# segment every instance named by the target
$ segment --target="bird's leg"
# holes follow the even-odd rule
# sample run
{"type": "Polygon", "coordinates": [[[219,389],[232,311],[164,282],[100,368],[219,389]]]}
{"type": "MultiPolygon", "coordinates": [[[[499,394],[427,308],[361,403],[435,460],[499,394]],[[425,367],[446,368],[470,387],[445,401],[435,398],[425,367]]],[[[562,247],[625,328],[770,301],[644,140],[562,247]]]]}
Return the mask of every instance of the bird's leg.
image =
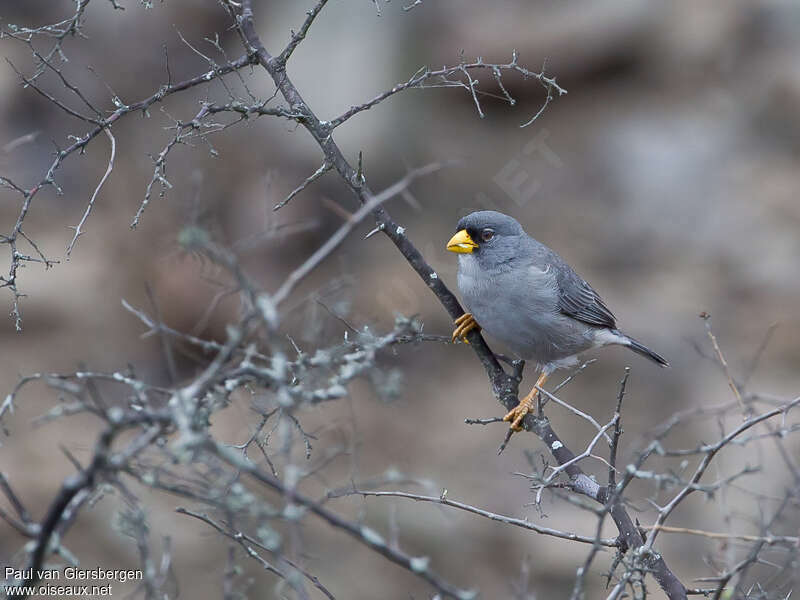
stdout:
{"type": "Polygon", "coordinates": [[[534,400],[539,392],[537,388],[542,386],[548,378],[548,372],[542,372],[531,391],[523,398],[520,401],[518,405],[504,416],[503,421],[511,422],[510,428],[515,432],[522,430],[521,424],[526,415],[531,411],[534,400]]]}
{"type": "Polygon", "coordinates": [[[469,343],[465,336],[474,329],[480,330],[481,329],[471,313],[466,312],[455,320],[454,323],[456,327],[453,332],[452,337],[452,341],[454,342],[459,339],[466,343],[469,343]]]}

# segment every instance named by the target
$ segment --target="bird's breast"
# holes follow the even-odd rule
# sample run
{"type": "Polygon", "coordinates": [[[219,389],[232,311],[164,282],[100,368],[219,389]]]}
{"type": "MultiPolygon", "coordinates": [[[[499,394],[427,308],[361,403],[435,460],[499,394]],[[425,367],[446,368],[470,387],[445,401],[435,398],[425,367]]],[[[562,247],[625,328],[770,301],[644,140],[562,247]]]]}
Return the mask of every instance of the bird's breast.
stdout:
{"type": "Polygon", "coordinates": [[[555,274],[552,269],[532,266],[502,266],[489,270],[483,269],[473,255],[459,255],[458,285],[465,305],[486,333],[508,346],[517,356],[543,364],[575,354],[590,345],[584,334],[586,328],[563,315],[558,308],[558,290],[555,274]]]}

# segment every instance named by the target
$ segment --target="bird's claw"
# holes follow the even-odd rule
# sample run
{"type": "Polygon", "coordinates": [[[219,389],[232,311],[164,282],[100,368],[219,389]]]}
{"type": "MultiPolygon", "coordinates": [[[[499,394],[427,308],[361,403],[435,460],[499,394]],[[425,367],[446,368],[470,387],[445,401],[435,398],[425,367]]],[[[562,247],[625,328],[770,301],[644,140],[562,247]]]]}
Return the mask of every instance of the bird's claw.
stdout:
{"type": "Polygon", "coordinates": [[[531,406],[531,401],[526,402],[527,398],[524,398],[520,403],[503,417],[503,421],[510,422],[510,427],[512,431],[517,432],[522,431],[522,427],[521,424],[526,415],[530,412],[531,406]]]}
{"type": "Polygon", "coordinates": [[[510,429],[515,432],[519,432],[523,429],[521,425],[523,420],[532,410],[533,403],[540,393],[539,388],[543,386],[548,377],[549,372],[545,370],[539,376],[534,386],[528,394],[519,401],[518,405],[504,416],[503,421],[511,422],[510,429]]]}
{"type": "Polygon", "coordinates": [[[467,312],[456,319],[453,324],[457,325],[452,334],[452,342],[455,343],[458,339],[468,344],[469,343],[465,336],[472,330],[476,330],[480,331],[480,327],[471,313],[467,312]]]}
{"type": "Polygon", "coordinates": [[[510,422],[511,431],[518,432],[523,430],[521,424],[523,420],[531,411],[534,399],[538,391],[534,388],[531,394],[526,395],[519,403],[519,404],[510,411],[503,417],[503,421],[510,422]]]}

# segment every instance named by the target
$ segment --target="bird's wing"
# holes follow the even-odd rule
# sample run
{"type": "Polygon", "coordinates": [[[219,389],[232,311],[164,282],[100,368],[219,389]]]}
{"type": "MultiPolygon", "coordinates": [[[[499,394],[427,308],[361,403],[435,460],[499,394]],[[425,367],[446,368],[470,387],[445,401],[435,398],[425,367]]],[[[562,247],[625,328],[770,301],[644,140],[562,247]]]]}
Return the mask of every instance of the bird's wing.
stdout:
{"type": "Polygon", "coordinates": [[[565,314],[573,318],[593,326],[606,327],[614,329],[616,325],[614,316],[597,292],[565,263],[557,269],[557,280],[559,287],[559,292],[558,308],[565,314]]]}

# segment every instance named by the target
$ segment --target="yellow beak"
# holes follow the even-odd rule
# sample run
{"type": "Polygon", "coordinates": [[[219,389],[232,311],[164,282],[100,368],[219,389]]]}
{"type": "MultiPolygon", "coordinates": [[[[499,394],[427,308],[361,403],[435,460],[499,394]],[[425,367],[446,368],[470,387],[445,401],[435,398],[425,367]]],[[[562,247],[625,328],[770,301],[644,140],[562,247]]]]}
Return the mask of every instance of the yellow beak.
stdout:
{"type": "Polygon", "coordinates": [[[449,251],[457,253],[472,253],[475,248],[478,248],[478,244],[475,243],[469,235],[466,229],[462,229],[455,234],[448,242],[446,248],[449,251]]]}

